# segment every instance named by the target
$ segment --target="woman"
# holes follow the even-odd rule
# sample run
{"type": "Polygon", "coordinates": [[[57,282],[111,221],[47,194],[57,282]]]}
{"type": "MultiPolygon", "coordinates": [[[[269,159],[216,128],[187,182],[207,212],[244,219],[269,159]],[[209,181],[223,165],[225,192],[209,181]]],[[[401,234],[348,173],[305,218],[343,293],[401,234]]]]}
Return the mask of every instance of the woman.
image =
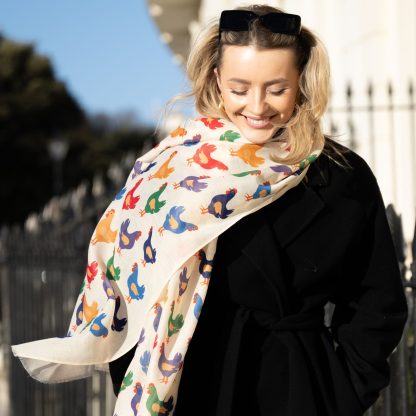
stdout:
{"type": "Polygon", "coordinates": [[[400,339],[408,312],[380,191],[371,170],[359,156],[321,134],[320,119],[327,105],[329,77],[328,61],[323,45],[310,31],[300,25],[300,18],[267,6],[252,6],[222,13],[219,24],[214,24],[192,51],[187,69],[200,118],[176,129],[160,145],[137,161],[127,183],[100,221],[91,242],[89,265],[101,271],[101,281],[87,272],[86,285],[79,298],[67,339],[48,341],[54,356],[39,352],[44,344],[31,343],[14,347],[14,353],[21,358],[29,372],[41,381],[62,381],[88,375],[92,368],[108,362],[117,399],[115,414],[232,415],[362,415],[389,381],[388,356],[400,339]],[[324,307],[330,300],[336,307],[329,329],[324,324],[324,307]],[[142,252],[133,251],[144,232],[142,252]],[[79,354],[79,345],[92,346],[79,354]],[[158,224],[159,241],[155,236],[158,224]]]}

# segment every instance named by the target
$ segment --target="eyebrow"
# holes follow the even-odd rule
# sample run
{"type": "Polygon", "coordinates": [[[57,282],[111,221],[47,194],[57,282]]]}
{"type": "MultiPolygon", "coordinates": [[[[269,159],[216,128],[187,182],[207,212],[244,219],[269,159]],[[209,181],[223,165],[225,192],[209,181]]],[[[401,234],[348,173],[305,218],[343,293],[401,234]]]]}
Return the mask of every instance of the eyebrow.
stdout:
{"type": "MultiPolygon", "coordinates": [[[[288,82],[288,80],[283,78],[276,78],[278,79],[273,79],[264,83],[265,86],[270,86],[270,85],[286,83],[288,82]]],[[[243,79],[237,78],[231,78],[227,81],[235,82],[247,85],[252,84],[248,81],[243,79]]]]}

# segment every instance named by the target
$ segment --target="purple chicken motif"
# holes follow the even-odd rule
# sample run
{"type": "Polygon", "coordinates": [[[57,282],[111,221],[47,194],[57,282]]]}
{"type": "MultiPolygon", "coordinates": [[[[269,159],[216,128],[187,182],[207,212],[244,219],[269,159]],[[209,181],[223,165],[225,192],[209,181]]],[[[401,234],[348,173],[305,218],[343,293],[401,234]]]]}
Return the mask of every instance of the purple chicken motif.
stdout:
{"type": "Polygon", "coordinates": [[[143,249],[144,257],[142,260],[142,264],[144,268],[148,262],[152,264],[156,262],[156,249],[152,247],[152,243],[151,243],[153,227],[152,225],[149,230],[148,237],[145,241],[143,245],[143,249]]]}
{"type": "Polygon", "coordinates": [[[169,359],[165,356],[165,352],[164,347],[165,343],[162,341],[160,349],[161,354],[159,358],[158,365],[159,369],[163,376],[160,382],[167,384],[170,376],[178,372],[182,366],[183,362],[181,353],[176,353],[173,359],[169,359]]]}
{"type": "Polygon", "coordinates": [[[106,294],[108,299],[115,299],[115,296],[113,288],[109,279],[107,278],[105,273],[103,272],[101,276],[101,278],[103,282],[103,287],[104,291],[106,294]]]}
{"type": "Polygon", "coordinates": [[[286,165],[275,165],[277,166],[272,166],[270,167],[273,171],[278,173],[282,173],[286,176],[290,176],[293,173],[290,167],[286,165]]]}
{"type": "Polygon", "coordinates": [[[149,170],[154,166],[155,166],[157,162],[153,162],[148,165],[145,169],[142,169],[143,162],[138,160],[137,160],[134,165],[133,168],[132,179],[133,179],[137,176],[148,171],[149,170]]]}
{"type": "Polygon", "coordinates": [[[190,277],[187,276],[187,267],[185,266],[181,272],[179,276],[179,292],[177,300],[178,304],[180,301],[181,297],[186,290],[188,286],[188,284],[190,277]]]}
{"type": "Polygon", "coordinates": [[[191,146],[195,145],[199,143],[201,139],[201,135],[199,134],[198,134],[194,136],[193,137],[192,139],[188,139],[184,140],[183,145],[186,146],[191,146]]]}
{"type": "Polygon", "coordinates": [[[209,178],[211,177],[206,175],[203,175],[199,176],[188,176],[186,177],[178,183],[173,183],[174,190],[175,189],[182,188],[195,192],[199,192],[204,189],[208,186],[207,182],[201,182],[200,180],[209,178]]]}
{"type": "Polygon", "coordinates": [[[155,315],[156,315],[153,322],[153,327],[155,331],[156,332],[158,328],[160,321],[161,316],[163,309],[160,303],[155,303],[157,304],[153,305],[153,309],[155,310],[155,315]]]}
{"type": "Polygon", "coordinates": [[[120,301],[120,296],[117,296],[116,299],[115,310],[113,318],[113,322],[110,328],[114,331],[121,332],[124,328],[127,322],[127,318],[118,318],[117,314],[118,314],[120,307],[121,302],[120,301]]]}
{"type": "Polygon", "coordinates": [[[259,184],[256,190],[252,195],[248,194],[245,194],[245,198],[247,202],[248,201],[254,199],[263,198],[270,194],[271,192],[271,186],[269,181],[267,181],[260,184],[259,184]]]}
{"type": "Polygon", "coordinates": [[[133,390],[134,394],[131,401],[131,407],[133,411],[134,416],[137,416],[139,407],[143,392],[143,388],[140,382],[136,382],[133,390]]]}
{"type": "Polygon", "coordinates": [[[197,225],[186,222],[181,219],[180,216],[186,209],[182,206],[173,206],[167,215],[163,224],[158,230],[159,234],[163,237],[163,231],[167,230],[173,233],[178,234],[182,233],[186,231],[193,231],[198,229],[197,225]]]}
{"type": "Polygon", "coordinates": [[[213,197],[210,203],[207,208],[201,206],[201,214],[209,213],[217,218],[225,219],[235,210],[231,209],[228,209],[226,205],[237,193],[237,188],[229,188],[225,194],[220,194],[213,197]]]}
{"type": "Polygon", "coordinates": [[[117,251],[120,255],[122,249],[131,249],[134,245],[135,241],[137,241],[141,235],[141,231],[137,231],[129,232],[128,229],[131,220],[127,219],[121,224],[119,234],[119,245],[117,249],[117,251]]]}

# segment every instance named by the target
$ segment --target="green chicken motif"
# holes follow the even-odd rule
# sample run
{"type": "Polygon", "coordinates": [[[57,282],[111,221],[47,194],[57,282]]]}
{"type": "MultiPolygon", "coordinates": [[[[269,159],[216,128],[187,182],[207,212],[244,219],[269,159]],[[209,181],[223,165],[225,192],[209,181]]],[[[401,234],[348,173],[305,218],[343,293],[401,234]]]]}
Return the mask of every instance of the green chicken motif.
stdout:
{"type": "Polygon", "coordinates": [[[110,280],[118,281],[120,278],[120,267],[115,267],[114,262],[115,253],[115,249],[114,248],[112,257],[107,261],[107,266],[106,277],[110,280]]]}
{"type": "Polygon", "coordinates": [[[174,319],[173,314],[175,302],[176,301],[173,301],[171,307],[171,312],[168,323],[168,336],[166,340],[167,344],[169,342],[169,338],[176,333],[181,329],[184,323],[184,318],[182,314],[178,314],[174,319]]]}
{"type": "Polygon", "coordinates": [[[149,396],[146,402],[146,406],[151,416],[168,416],[173,408],[173,396],[170,396],[169,400],[165,402],[165,401],[159,399],[156,388],[153,383],[150,383],[148,387],[148,392],[149,396]]]}
{"type": "Polygon", "coordinates": [[[131,385],[132,385],[133,381],[133,373],[131,370],[123,379],[120,389],[120,392],[124,390],[131,385]]]}
{"type": "Polygon", "coordinates": [[[166,183],[162,184],[158,190],[150,195],[145,206],[144,210],[140,210],[140,215],[142,216],[146,214],[144,213],[148,213],[153,214],[159,212],[159,211],[166,203],[166,201],[159,201],[160,196],[166,188],[168,183],[164,182],[166,183]]]}
{"type": "Polygon", "coordinates": [[[228,130],[220,136],[220,140],[222,141],[226,141],[233,142],[239,138],[241,137],[239,133],[232,130],[228,130]]]}

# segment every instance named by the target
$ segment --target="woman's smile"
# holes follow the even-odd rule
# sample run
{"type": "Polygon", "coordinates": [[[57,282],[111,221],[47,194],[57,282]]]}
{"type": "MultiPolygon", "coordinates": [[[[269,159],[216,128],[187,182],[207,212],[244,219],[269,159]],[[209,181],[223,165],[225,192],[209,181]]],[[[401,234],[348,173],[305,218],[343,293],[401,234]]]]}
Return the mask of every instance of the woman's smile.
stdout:
{"type": "Polygon", "coordinates": [[[271,116],[255,117],[243,114],[241,114],[245,119],[247,124],[250,128],[259,129],[263,129],[269,126],[271,118],[273,118],[271,116]]]}

